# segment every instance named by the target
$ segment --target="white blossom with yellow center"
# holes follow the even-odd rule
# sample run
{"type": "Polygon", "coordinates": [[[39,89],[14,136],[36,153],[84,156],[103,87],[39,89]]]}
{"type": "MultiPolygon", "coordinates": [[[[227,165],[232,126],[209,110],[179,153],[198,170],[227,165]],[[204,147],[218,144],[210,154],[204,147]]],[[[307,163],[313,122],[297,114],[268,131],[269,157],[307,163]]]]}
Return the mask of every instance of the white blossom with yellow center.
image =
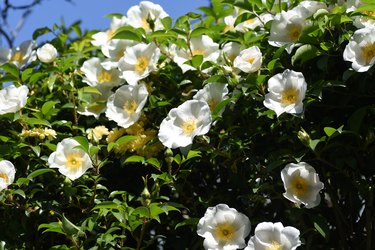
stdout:
{"type": "Polygon", "coordinates": [[[143,28],[147,33],[154,31],[164,29],[164,27],[161,21],[164,18],[169,16],[159,4],[156,4],[149,1],[141,1],[139,5],[131,6],[127,12],[127,20],[126,24],[132,26],[136,28],[143,28]]]}
{"type": "Polygon", "coordinates": [[[147,44],[141,43],[130,47],[127,47],[122,58],[118,61],[118,67],[121,73],[120,77],[126,80],[127,83],[131,85],[137,85],[138,81],[145,78],[153,71],[157,69],[157,66],[156,66],[160,56],[160,49],[153,43],[147,44]]]}
{"type": "Polygon", "coordinates": [[[14,113],[25,107],[27,102],[29,90],[27,86],[23,85],[19,87],[15,87],[14,85],[10,85],[0,90],[0,115],[10,113],[14,113]]]}
{"type": "Polygon", "coordinates": [[[106,88],[110,88],[121,85],[124,81],[119,77],[120,71],[116,68],[105,69],[102,64],[104,61],[96,57],[94,57],[85,61],[80,69],[85,74],[82,81],[88,84],[89,86],[96,87],[100,86],[106,88]]]}
{"type": "Polygon", "coordinates": [[[16,171],[14,166],[10,161],[6,160],[1,160],[0,163],[0,191],[7,188],[8,186],[14,182],[15,177],[15,173],[16,171]]]}
{"type": "Polygon", "coordinates": [[[111,41],[118,40],[120,39],[113,39],[113,37],[117,29],[127,24],[127,17],[123,16],[124,17],[112,17],[110,27],[108,30],[95,33],[92,37],[92,42],[91,40],[92,45],[96,46],[101,47],[102,51],[106,51],[108,49],[105,47],[110,46],[111,41]]]}
{"type": "Polygon", "coordinates": [[[114,39],[109,42],[108,42],[107,46],[102,46],[102,52],[104,55],[108,60],[103,61],[101,64],[102,65],[104,69],[109,70],[118,67],[118,63],[121,58],[125,55],[125,51],[127,47],[135,46],[133,45],[137,44],[137,42],[132,40],[120,39],[114,39]]]}
{"type": "Polygon", "coordinates": [[[306,24],[305,17],[300,9],[295,10],[283,11],[275,15],[270,31],[269,44],[276,47],[281,47],[287,45],[286,50],[290,55],[294,47],[299,45],[298,42],[299,38],[302,33],[303,29],[306,24]]]}
{"type": "Polygon", "coordinates": [[[203,135],[209,131],[212,121],[210,113],[210,109],[208,105],[205,101],[193,100],[188,100],[176,108],[170,110],[167,117],[161,123],[158,135],[159,139],[165,147],[172,148],[185,147],[193,143],[194,136],[203,135]]]}
{"type": "Polygon", "coordinates": [[[251,237],[246,248],[243,250],[256,250],[260,249],[267,250],[294,250],[302,244],[299,238],[300,234],[299,230],[295,228],[290,226],[284,227],[281,222],[274,223],[270,222],[261,222],[255,229],[254,236],[251,237]]]}
{"type": "Polygon", "coordinates": [[[184,73],[189,70],[197,70],[192,66],[185,63],[190,60],[191,60],[193,56],[202,55],[203,57],[203,62],[210,61],[216,63],[220,55],[219,44],[215,43],[209,36],[205,35],[196,36],[192,37],[187,45],[188,49],[180,48],[176,44],[171,45],[170,50],[173,56],[173,61],[178,64],[181,69],[184,73]]]}
{"type": "MultiPolygon", "coordinates": [[[[211,112],[213,112],[218,104],[219,104],[224,100],[228,99],[227,93],[228,95],[228,90],[227,85],[228,84],[212,82],[214,83],[209,83],[207,84],[193,96],[193,99],[204,101],[209,105],[211,112]]],[[[221,115],[224,111],[224,107],[219,110],[218,110],[216,114],[221,115]]]]}
{"type": "Polygon", "coordinates": [[[116,90],[116,92],[108,98],[107,106],[106,115],[108,119],[116,122],[118,126],[126,128],[132,125],[137,122],[141,114],[143,108],[147,100],[148,94],[147,88],[143,83],[138,85],[125,85],[116,90]]]}
{"type": "Polygon", "coordinates": [[[321,199],[319,193],[321,189],[323,189],[324,185],[319,179],[319,177],[314,168],[310,165],[304,162],[296,163],[291,163],[287,164],[285,168],[281,172],[281,176],[286,192],[283,194],[285,198],[299,205],[303,204],[307,208],[312,208],[320,204],[321,199]]]}
{"type": "Polygon", "coordinates": [[[287,69],[282,73],[280,73],[270,78],[268,82],[268,91],[270,92],[265,95],[264,105],[268,108],[275,111],[276,115],[278,116],[285,112],[287,113],[298,114],[303,112],[303,101],[305,97],[305,93],[307,88],[307,84],[302,73],[287,69]]]}
{"type": "Polygon", "coordinates": [[[8,62],[12,63],[18,67],[19,68],[21,68],[26,65],[35,60],[36,60],[36,53],[35,49],[36,45],[35,41],[28,40],[23,42],[22,42],[19,47],[13,48],[12,49],[6,48],[1,48],[0,51],[0,64],[2,64],[8,62]]]}
{"type": "Polygon", "coordinates": [[[59,172],[67,177],[72,180],[77,179],[83,175],[88,169],[93,167],[92,162],[89,156],[83,149],[77,148],[80,144],[75,140],[71,138],[66,138],[57,144],[56,151],[50,154],[48,160],[48,164],[50,168],[57,168],[59,172]]]}
{"type": "Polygon", "coordinates": [[[370,27],[366,27],[355,31],[344,51],[343,56],[344,60],[352,62],[352,67],[355,71],[360,72],[365,72],[369,70],[375,63],[375,26],[370,27]]]}
{"type": "Polygon", "coordinates": [[[234,59],[233,66],[246,73],[251,73],[255,72],[259,70],[262,64],[262,54],[258,46],[252,46],[252,47],[242,50],[238,56],[234,59]]]}
{"type": "Polygon", "coordinates": [[[214,207],[209,207],[206,211],[204,216],[200,219],[197,227],[197,231],[198,235],[205,238],[203,245],[205,249],[217,249],[234,250],[240,248],[246,247],[245,239],[250,231],[250,221],[247,216],[241,213],[225,204],[219,204],[214,207]]]}

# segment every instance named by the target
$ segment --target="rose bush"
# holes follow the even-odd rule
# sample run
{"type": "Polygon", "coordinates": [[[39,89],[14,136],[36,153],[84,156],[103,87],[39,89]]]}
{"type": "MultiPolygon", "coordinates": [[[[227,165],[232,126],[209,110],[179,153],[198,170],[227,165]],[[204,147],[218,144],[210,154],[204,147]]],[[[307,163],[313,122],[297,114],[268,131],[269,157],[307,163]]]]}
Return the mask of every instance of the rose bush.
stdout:
{"type": "Polygon", "coordinates": [[[374,64],[375,60],[373,3],[369,1],[332,1],[212,0],[211,5],[199,8],[199,13],[188,13],[174,20],[159,5],[146,1],[130,8],[126,14],[110,14],[111,23],[106,31],[92,30],[82,31],[78,22],[69,27],[58,25],[36,29],[31,41],[26,41],[17,48],[0,48],[1,91],[0,98],[0,246],[4,249],[234,249],[238,247],[249,249],[374,249],[375,107],[374,64]],[[45,33],[53,34],[52,40],[42,41],[45,33]]]}

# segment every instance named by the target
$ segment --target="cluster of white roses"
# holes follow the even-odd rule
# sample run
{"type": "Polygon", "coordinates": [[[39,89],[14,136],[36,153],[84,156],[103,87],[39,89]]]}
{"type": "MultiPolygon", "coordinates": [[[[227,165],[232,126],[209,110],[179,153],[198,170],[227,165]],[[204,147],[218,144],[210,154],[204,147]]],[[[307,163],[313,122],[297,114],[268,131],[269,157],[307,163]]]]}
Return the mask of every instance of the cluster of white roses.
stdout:
{"type": "Polygon", "coordinates": [[[249,240],[247,244],[245,243],[245,239],[250,232],[250,221],[248,217],[225,204],[219,204],[214,207],[209,207],[206,211],[204,216],[199,221],[197,229],[197,234],[205,238],[204,243],[205,249],[214,250],[233,250],[241,248],[247,250],[270,249],[276,250],[282,249],[295,250],[301,243],[299,236],[301,231],[291,226],[284,227],[281,222],[274,223],[270,222],[264,222],[260,223],[256,226],[254,234],[249,240]]]}

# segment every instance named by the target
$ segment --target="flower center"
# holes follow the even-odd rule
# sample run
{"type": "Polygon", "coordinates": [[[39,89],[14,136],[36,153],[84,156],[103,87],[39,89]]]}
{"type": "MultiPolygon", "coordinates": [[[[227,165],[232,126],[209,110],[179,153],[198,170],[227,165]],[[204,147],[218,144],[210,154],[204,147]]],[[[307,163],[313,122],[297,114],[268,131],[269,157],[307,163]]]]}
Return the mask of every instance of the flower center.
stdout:
{"type": "Polygon", "coordinates": [[[270,245],[265,248],[267,250],[282,250],[283,248],[281,244],[277,241],[272,241],[270,245]]]}
{"type": "Polygon", "coordinates": [[[184,134],[189,136],[195,131],[196,127],[196,121],[195,119],[191,119],[189,120],[184,122],[181,127],[184,134]]]}
{"type": "Polygon", "coordinates": [[[142,29],[143,27],[145,31],[149,31],[151,28],[149,23],[147,19],[143,18],[142,17],[141,23],[142,29]]]}
{"type": "Polygon", "coordinates": [[[375,17],[375,11],[364,11],[363,14],[366,14],[364,15],[375,17]]]}
{"type": "Polygon", "coordinates": [[[194,49],[196,50],[192,50],[192,54],[193,56],[200,55],[204,55],[204,51],[200,49],[194,49]]]}
{"type": "Polygon", "coordinates": [[[17,51],[11,58],[10,61],[22,62],[23,60],[24,55],[21,51],[17,51]]]}
{"type": "Polygon", "coordinates": [[[289,105],[289,104],[293,104],[297,102],[299,99],[299,90],[295,88],[287,88],[282,92],[281,99],[281,103],[289,105]]]}
{"type": "Polygon", "coordinates": [[[375,43],[371,43],[373,44],[368,44],[363,47],[362,50],[362,55],[364,59],[366,64],[369,64],[371,61],[375,56],[375,43]]]}
{"type": "Polygon", "coordinates": [[[217,225],[215,231],[215,235],[218,241],[223,241],[227,242],[232,240],[234,236],[235,232],[235,231],[234,227],[230,224],[226,223],[217,225]]]}
{"type": "Polygon", "coordinates": [[[143,73],[148,66],[149,64],[149,59],[147,57],[143,56],[141,56],[140,58],[139,56],[137,63],[135,65],[135,71],[139,73],[143,73]]]}
{"type": "Polygon", "coordinates": [[[0,173],[0,178],[4,179],[4,180],[7,184],[9,181],[8,175],[4,173],[0,173]]]}
{"type": "Polygon", "coordinates": [[[112,80],[112,74],[110,72],[103,70],[97,77],[99,83],[104,83],[113,81],[112,80]]]}
{"type": "Polygon", "coordinates": [[[256,19],[254,18],[252,18],[245,21],[246,24],[250,24],[254,23],[256,19]]]}
{"type": "Polygon", "coordinates": [[[247,62],[251,64],[255,61],[255,58],[251,57],[250,57],[246,59],[247,62]]]}
{"type": "Polygon", "coordinates": [[[299,176],[296,176],[295,178],[291,180],[291,186],[292,192],[298,196],[301,196],[305,194],[308,190],[308,184],[307,180],[299,176]]]}
{"type": "Polygon", "coordinates": [[[82,167],[83,160],[78,152],[72,152],[65,158],[67,158],[66,165],[69,170],[76,171],[82,167]]]}
{"type": "Polygon", "coordinates": [[[134,100],[127,100],[124,105],[123,108],[124,111],[130,115],[134,113],[135,113],[136,110],[138,106],[137,102],[134,100]]]}
{"type": "Polygon", "coordinates": [[[106,32],[107,34],[107,41],[113,40],[112,39],[115,34],[116,30],[116,29],[110,29],[106,32]]]}
{"type": "Polygon", "coordinates": [[[211,111],[216,107],[218,103],[217,102],[217,101],[212,98],[208,100],[207,103],[209,106],[211,111]]]}
{"type": "Polygon", "coordinates": [[[300,36],[300,35],[302,31],[302,27],[301,26],[296,24],[293,24],[289,26],[287,32],[287,36],[290,40],[291,41],[295,42],[296,41],[297,41],[300,36]]]}

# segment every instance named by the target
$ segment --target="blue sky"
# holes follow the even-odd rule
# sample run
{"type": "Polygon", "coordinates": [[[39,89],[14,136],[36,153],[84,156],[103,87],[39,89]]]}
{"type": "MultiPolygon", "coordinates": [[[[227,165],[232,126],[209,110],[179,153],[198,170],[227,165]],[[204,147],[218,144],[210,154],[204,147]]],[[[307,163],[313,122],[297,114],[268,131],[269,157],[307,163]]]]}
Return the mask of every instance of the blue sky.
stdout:
{"type": "MultiPolygon", "coordinates": [[[[23,41],[31,39],[34,30],[41,27],[52,27],[55,23],[59,24],[62,17],[63,17],[66,24],[69,25],[78,20],[82,20],[82,30],[93,29],[98,29],[103,30],[108,28],[110,23],[110,19],[104,17],[108,14],[113,13],[119,13],[126,14],[127,11],[131,6],[139,4],[140,0],[72,0],[74,4],[61,0],[45,0],[42,4],[35,7],[32,13],[28,18],[22,29],[18,35],[14,45],[17,46],[23,41]]],[[[154,3],[160,4],[163,8],[174,20],[178,17],[191,11],[201,13],[196,9],[202,6],[206,6],[209,4],[209,0],[150,0],[154,3]]],[[[13,13],[10,20],[10,24],[14,27],[19,19],[19,16],[13,13]]],[[[26,4],[31,2],[31,0],[12,0],[16,4],[26,4]]]]}

